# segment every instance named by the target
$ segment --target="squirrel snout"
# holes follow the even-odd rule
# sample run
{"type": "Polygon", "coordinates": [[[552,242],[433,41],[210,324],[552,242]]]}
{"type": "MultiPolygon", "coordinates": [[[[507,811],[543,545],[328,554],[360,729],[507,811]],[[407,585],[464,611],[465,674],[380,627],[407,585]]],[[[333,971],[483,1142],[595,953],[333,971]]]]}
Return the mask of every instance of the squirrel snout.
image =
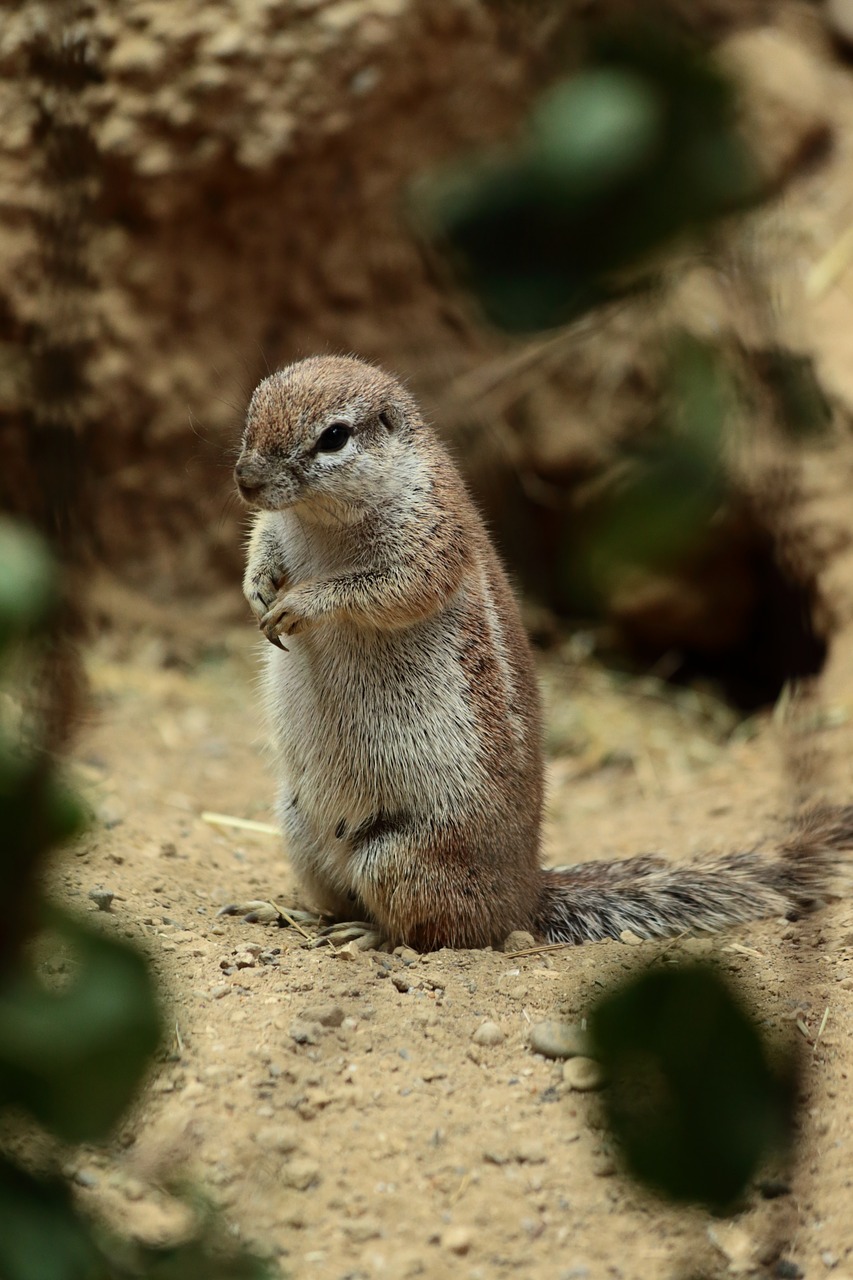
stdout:
{"type": "Polygon", "coordinates": [[[265,480],[261,473],[261,468],[258,463],[242,457],[237,463],[234,469],[235,482],[242,497],[247,501],[251,501],[257,494],[264,484],[265,480]]]}

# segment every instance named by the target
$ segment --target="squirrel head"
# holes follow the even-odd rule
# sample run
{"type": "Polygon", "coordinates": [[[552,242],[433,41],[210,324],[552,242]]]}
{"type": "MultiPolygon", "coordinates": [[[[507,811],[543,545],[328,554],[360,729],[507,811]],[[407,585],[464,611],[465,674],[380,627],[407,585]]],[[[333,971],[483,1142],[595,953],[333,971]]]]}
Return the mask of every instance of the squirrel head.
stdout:
{"type": "Polygon", "coordinates": [[[398,381],[382,370],[354,357],[320,357],[307,358],[274,373],[259,384],[250,402],[241,450],[235,469],[236,486],[245,503],[253,508],[274,511],[299,506],[305,513],[336,520],[382,502],[386,493],[393,492],[393,477],[408,451],[412,430],[422,423],[415,403],[398,381]]]}

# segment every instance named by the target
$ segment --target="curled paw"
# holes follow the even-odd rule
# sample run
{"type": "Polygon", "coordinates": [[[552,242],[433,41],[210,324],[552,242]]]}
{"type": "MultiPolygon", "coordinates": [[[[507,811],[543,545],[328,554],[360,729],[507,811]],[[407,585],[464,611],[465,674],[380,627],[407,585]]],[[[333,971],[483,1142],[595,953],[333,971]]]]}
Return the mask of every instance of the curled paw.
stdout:
{"type": "Polygon", "coordinates": [[[354,941],[360,950],[373,950],[387,952],[391,951],[391,945],[373,923],[361,921],[343,921],[330,924],[320,929],[316,943],[328,942],[335,946],[340,946],[354,941]]]}
{"type": "Polygon", "coordinates": [[[279,638],[283,635],[291,636],[302,630],[310,620],[300,611],[298,599],[294,592],[287,592],[277,598],[269,609],[259,620],[259,628],[270,642],[280,648],[286,649],[279,638]]]}
{"type": "Polygon", "coordinates": [[[279,586],[270,576],[264,573],[258,573],[247,580],[244,586],[244,592],[251,609],[257,618],[262,618],[270,609],[274,603],[279,592],[279,586]]]}

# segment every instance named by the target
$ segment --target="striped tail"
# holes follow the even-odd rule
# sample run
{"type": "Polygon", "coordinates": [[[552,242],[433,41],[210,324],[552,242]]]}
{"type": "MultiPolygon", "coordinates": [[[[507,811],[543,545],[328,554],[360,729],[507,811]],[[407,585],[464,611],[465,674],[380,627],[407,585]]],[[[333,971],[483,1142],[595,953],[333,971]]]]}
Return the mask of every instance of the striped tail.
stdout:
{"type": "Polygon", "coordinates": [[[595,862],[545,869],[536,923],[537,932],[551,942],[579,943],[615,938],[628,929],[640,938],[662,938],[689,932],[717,931],[738,923],[779,915],[795,916],[807,911],[826,895],[840,893],[851,878],[849,853],[853,850],[853,805],[814,807],[795,822],[790,837],[770,856],[756,850],[708,857],[697,864],[673,864],[655,856],[641,856],[615,862],[595,862]]]}

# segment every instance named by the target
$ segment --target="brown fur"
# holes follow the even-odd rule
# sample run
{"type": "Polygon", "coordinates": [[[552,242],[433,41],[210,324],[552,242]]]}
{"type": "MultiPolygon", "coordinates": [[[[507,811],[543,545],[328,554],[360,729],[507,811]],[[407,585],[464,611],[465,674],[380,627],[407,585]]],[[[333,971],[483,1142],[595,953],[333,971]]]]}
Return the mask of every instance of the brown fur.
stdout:
{"type": "Polygon", "coordinates": [[[497,945],[514,929],[531,929],[548,940],[574,942],[617,936],[625,929],[650,938],[802,909],[827,887],[837,851],[853,846],[853,809],[814,811],[773,858],[751,852],[707,859],[700,866],[671,866],[654,857],[542,870],[538,859],[544,778],[539,703],[533,660],[509,583],[455,467],[408,394],[388,373],[355,359],[322,357],[300,362],[262,382],[252,400],[237,475],[244,497],[260,512],[251,540],[244,590],[269,640],[294,652],[270,652],[266,688],[282,764],[282,817],[296,866],[318,906],[340,916],[365,916],[392,940],[424,948],[497,945]],[[338,456],[317,456],[317,442],[329,424],[341,421],[351,434],[338,456]]]}

